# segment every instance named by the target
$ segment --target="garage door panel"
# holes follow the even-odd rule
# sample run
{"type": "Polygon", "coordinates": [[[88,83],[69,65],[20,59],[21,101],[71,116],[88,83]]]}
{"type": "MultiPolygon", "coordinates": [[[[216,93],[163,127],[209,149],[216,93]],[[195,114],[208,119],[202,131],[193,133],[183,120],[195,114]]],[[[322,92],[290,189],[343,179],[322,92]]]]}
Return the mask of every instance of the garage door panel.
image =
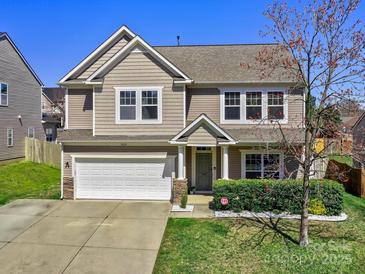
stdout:
{"type": "Polygon", "coordinates": [[[95,199],[146,199],[169,200],[171,196],[172,172],[174,171],[174,159],[166,159],[98,159],[82,159],[76,162],[76,198],[95,199]],[[167,162],[171,160],[173,163],[167,162]]]}

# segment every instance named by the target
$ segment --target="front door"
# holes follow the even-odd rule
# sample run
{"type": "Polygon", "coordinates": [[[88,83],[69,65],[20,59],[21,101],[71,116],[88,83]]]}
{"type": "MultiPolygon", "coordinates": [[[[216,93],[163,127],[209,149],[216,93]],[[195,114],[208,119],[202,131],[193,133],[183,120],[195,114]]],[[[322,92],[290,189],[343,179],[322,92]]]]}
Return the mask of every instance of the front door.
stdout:
{"type": "Polygon", "coordinates": [[[212,191],[212,154],[210,153],[197,153],[196,156],[196,191],[212,191]]]}

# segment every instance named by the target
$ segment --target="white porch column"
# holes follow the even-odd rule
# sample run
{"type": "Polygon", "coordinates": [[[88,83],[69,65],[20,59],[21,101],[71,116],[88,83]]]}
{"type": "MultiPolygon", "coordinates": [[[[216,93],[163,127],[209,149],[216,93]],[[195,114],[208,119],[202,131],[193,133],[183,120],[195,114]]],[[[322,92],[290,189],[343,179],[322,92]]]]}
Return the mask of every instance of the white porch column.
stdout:
{"type": "Polygon", "coordinates": [[[228,146],[222,146],[222,178],[225,179],[229,179],[229,163],[228,150],[228,146]]]}
{"type": "Polygon", "coordinates": [[[184,171],[185,161],[185,147],[183,146],[178,146],[178,179],[184,179],[185,177],[184,171]]]}

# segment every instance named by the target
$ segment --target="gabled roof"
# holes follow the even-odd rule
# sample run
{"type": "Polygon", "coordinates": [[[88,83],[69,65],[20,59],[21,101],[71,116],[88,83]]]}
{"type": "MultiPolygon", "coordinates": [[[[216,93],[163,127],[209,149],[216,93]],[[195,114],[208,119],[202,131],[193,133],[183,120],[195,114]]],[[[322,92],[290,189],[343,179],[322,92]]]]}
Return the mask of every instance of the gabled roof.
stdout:
{"type": "Polygon", "coordinates": [[[218,139],[223,142],[229,144],[234,144],[236,143],[235,139],[226,132],[210,119],[207,115],[203,113],[192,122],[175,136],[169,142],[173,144],[177,144],[181,143],[182,144],[186,143],[186,137],[190,136],[190,135],[203,125],[206,125],[210,130],[216,134],[217,138],[218,139]]]}
{"type": "Polygon", "coordinates": [[[31,73],[36,80],[39,84],[39,85],[43,86],[43,83],[33,69],[25,58],[12,40],[9,35],[5,32],[0,32],[0,39],[4,39],[3,38],[7,39],[17,53],[18,55],[31,73]]]}
{"type": "Polygon", "coordinates": [[[71,77],[81,71],[84,70],[87,65],[92,63],[98,56],[101,53],[105,50],[114,42],[121,37],[126,34],[127,35],[131,38],[134,38],[136,35],[126,26],[124,25],[121,27],[115,32],[105,41],[91,53],[76,66],[62,78],[58,83],[62,83],[66,81],[71,77]]]}
{"type": "Polygon", "coordinates": [[[51,103],[56,104],[63,103],[65,99],[66,88],[52,87],[44,87],[42,90],[43,93],[51,103]]]}
{"type": "Polygon", "coordinates": [[[352,129],[356,127],[365,116],[365,110],[358,118],[351,128],[352,129]]]}
{"type": "Polygon", "coordinates": [[[293,73],[289,73],[283,66],[278,66],[274,69],[257,60],[260,53],[266,50],[269,52],[274,52],[280,62],[284,58],[291,57],[290,53],[284,50],[279,50],[281,45],[275,44],[238,44],[234,45],[202,45],[180,46],[155,46],[154,48],[187,74],[196,83],[280,83],[294,83],[298,82],[293,73]],[[262,71],[266,69],[270,71],[270,75],[264,79],[260,76],[262,71]]]}
{"type": "Polygon", "coordinates": [[[192,80],[187,75],[157,51],[146,42],[139,36],[135,36],[131,41],[110,59],[89,77],[86,81],[86,83],[98,78],[101,76],[105,75],[106,72],[112,68],[122,60],[138,45],[142,46],[146,50],[155,58],[160,62],[165,65],[168,69],[181,77],[186,80],[192,80]]]}

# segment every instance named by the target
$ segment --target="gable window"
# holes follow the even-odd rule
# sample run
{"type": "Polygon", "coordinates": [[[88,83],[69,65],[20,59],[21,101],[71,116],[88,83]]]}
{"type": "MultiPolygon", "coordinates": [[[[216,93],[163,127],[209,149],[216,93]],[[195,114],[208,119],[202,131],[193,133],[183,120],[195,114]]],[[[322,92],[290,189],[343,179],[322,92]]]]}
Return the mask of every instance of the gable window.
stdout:
{"type": "Polygon", "coordinates": [[[12,128],[8,128],[7,131],[7,146],[10,147],[14,145],[14,130],[12,128]]]}
{"type": "Polygon", "coordinates": [[[136,87],[126,88],[122,87],[120,88],[116,88],[116,103],[117,101],[116,110],[116,124],[145,124],[162,123],[162,87],[136,87]]]}
{"type": "Polygon", "coordinates": [[[28,130],[27,134],[28,138],[35,138],[35,128],[31,127],[32,128],[28,128],[28,130]]]}
{"type": "Polygon", "coordinates": [[[282,178],[282,173],[283,157],[278,153],[268,153],[270,154],[262,153],[258,153],[254,152],[250,153],[242,152],[242,177],[251,179],[262,178],[270,178],[277,179],[282,178]]]}
{"type": "Polygon", "coordinates": [[[142,91],[142,120],[157,120],[158,118],[158,94],[157,90],[150,90],[148,91],[142,91]]]}
{"type": "Polygon", "coordinates": [[[249,120],[257,120],[262,119],[262,93],[260,92],[247,92],[246,95],[246,119],[249,120]]]}
{"type": "Polygon", "coordinates": [[[120,91],[120,120],[135,120],[136,118],[136,91],[120,91]]]}
{"type": "Polygon", "coordinates": [[[8,85],[4,83],[0,83],[0,106],[8,106],[8,85]]]}
{"type": "Polygon", "coordinates": [[[240,92],[225,92],[224,97],[224,116],[225,120],[240,120],[240,92]]]}
{"type": "Polygon", "coordinates": [[[268,92],[268,119],[283,119],[284,117],[284,93],[282,92],[268,92]]]}

